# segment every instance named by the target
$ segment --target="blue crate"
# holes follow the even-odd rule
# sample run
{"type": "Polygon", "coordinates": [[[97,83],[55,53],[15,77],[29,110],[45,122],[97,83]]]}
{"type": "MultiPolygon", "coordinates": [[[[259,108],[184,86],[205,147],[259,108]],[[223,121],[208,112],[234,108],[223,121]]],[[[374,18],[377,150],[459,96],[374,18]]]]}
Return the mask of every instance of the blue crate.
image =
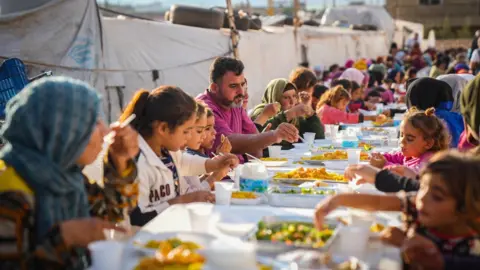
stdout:
{"type": "Polygon", "coordinates": [[[12,58],[4,61],[0,67],[0,118],[4,119],[5,115],[5,108],[8,101],[22,90],[29,82],[26,72],[25,66],[21,60],[16,58],[12,58]]]}

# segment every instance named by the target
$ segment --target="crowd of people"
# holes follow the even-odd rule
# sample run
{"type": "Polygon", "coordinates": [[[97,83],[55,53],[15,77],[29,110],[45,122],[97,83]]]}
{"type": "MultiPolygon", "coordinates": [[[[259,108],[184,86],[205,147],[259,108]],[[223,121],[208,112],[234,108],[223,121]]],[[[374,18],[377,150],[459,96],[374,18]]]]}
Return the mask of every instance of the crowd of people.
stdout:
{"type": "Polygon", "coordinates": [[[115,225],[124,219],[134,226],[143,226],[173,204],[216,201],[212,192],[215,181],[228,181],[228,172],[240,163],[248,162],[250,156],[268,156],[268,145],[281,145],[283,149],[292,149],[305,132],[314,132],[317,139],[325,139],[325,125],[352,124],[383,119],[406,113],[400,126],[399,151],[382,154],[373,153],[369,165],[352,165],[346,169],[345,176],[350,179],[361,176],[361,181],[374,184],[381,192],[397,192],[401,195],[371,195],[345,194],[333,196],[318,204],[314,221],[320,226],[328,213],[341,205],[375,211],[403,211],[406,217],[404,229],[390,229],[383,239],[394,245],[403,246],[405,263],[423,269],[471,269],[479,266],[480,246],[480,184],[475,180],[480,171],[477,147],[480,127],[480,78],[470,74],[462,53],[457,50],[442,54],[430,49],[423,54],[415,41],[405,52],[393,45],[389,56],[370,59],[348,60],[344,66],[333,65],[326,71],[301,67],[294,69],[288,78],[275,78],[266,85],[261,103],[248,109],[248,85],[242,61],[227,57],[219,57],[210,65],[210,83],[202,94],[192,97],[176,86],[162,86],[151,91],[139,90],[132,99],[117,122],[107,127],[101,111],[101,99],[92,87],[80,81],[63,77],[44,78],[30,84],[9,102],[6,111],[6,122],[1,131],[6,144],[0,151],[0,230],[2,237],[0,248],[0,269],[85,269],[89,264],[87,244],[104,238],[103,229],[126,230],[115,225]],[[116,136],[105,155],[103,185],[86,177],[81,170],[96,160],[104,145],[104,137],[113,132],[116,136]],[[406,103],[408,110],[392,109],[382,111],[381,115],[365,113],[392,103],[406,103]],[[418,76],[419,71],[431,66],[429,76],[418,76]],[[120,124],[134,115],[134,120],[125,127],[120,124]]]}

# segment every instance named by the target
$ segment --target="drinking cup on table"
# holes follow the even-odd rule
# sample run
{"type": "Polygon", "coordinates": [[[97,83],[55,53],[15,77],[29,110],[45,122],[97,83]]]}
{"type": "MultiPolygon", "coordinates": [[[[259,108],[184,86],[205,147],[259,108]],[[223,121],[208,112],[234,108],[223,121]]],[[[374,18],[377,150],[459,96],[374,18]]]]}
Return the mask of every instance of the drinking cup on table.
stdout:
{"type": "Polygon", "coordinates": [[[192,203],[185,206],[189,214],[191,227],[192,227],[192,231],[197,232],[208,233],[210,225],[211,216],[213,211],[213,204],[205,203],[192,203]]]}
{"type": "Polygon", "coordinates": [[[376,111],[378,115],[382,113],[384,110],[384,105],[381,103],[377,103],[376,106],[376,111]]]}
{"type": "Polygon", "coordinates": [[[268,146],[269,156],[269,157],[274,158],[280,158],[281,156],[281,146],[275,145],[271,145],[273,146],[268,146]]]}
{"type": "Polygon", "coordinates": [[[97,241],[92,243],[88,245],[88,249],[91,251],[92,264],[91,270],[114,270],[121,269],[122,263],[123,251],[126,244],[116,241],[108,240],[106,241],[97,241]]]}
{"type": "Polygon", "coordinates": [[[368,243],[369,236],[370,234],[369,227],[365,226],[361,226],[349,225],[351,226],[346,226],[341,229],[339,233],[340,243],[340,252],[342,255],[355,257],[359,259],[363,259],[365,255],[368,243]]]}
{"type": "Polygon", "coordinates": [[[223,182],[215,182],[215,196],[216,204],[221,205],[230,205],[233,187],[234,185],[233,183],[223,182]]]}
{"type": "Polygon", "coordinates": [[[308,144],[308,146],[313,146],[314,144],[316,133],[310,132],[305,132],[303,135],[303,137],[305,141],[306,144],[308,144]]]}
{"type": "Polygon", "coordinates": [[[360,158],[361,150],[357,149],[347,149],[348,160],[348,164],[350,165],[355,164],[359,164],[360,162],[360,158]]]}

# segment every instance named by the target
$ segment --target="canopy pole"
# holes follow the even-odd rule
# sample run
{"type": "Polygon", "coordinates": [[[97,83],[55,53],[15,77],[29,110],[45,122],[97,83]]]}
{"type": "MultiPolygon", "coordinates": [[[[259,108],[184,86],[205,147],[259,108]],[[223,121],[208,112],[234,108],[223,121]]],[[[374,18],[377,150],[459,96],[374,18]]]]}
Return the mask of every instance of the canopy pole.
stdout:
{"type": "Polygon", "coordinates": [[[234,14],[231,0],[226,0],[227,9],[227,13],[230,29],[230,34],[233,52],[233,54],[235,59],[240,59],[238,48],[239,38],[238,32],[236,28],[234,18],[234,14]]]}

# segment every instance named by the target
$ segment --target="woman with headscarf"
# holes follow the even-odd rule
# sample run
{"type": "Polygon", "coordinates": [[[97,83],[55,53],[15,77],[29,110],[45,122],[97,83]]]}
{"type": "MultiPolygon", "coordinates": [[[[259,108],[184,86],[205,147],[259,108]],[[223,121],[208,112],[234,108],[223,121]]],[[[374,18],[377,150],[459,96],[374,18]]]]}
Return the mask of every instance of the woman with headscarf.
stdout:
{"type": "MultiPolygon", "coordinates": [[[[303,93],[297,93],[295,85],[289,82],[285,79],[273,79],[267,86],[261,103],[254,108],[251,118],[254,119],[261,114],[263,110],[268,104],[279,103],[281,108],[279,113],[267,121],[263,127],[264,128],[270,125],[271,130],[275,130],[281,123],[290,123],[295,125],[299,131],[300,135],[306,132],[311,132],[316,133],[316,139],[325,139],[323,126],[311,106],[311,105],[298,102],[298,94],[305,94],[303,93]]],[[[284,149],[293,148],[291,144],[284,141],[282,145],[284,149]]]]}
{"type": "Polygon", "coordinates": [[[365,77],[365,75],[359,70],[355,68],[348,68],[340,75],[339,79],[344,79],[357,82],[359,85],[363,85],[365,77]]]}
{"type": "Polygon", "coordinates": [[[480,76],[477,76],[473,81],[469,82],[462,92],[460,96],[460,100],[461,112],[463,116],[465,125],[465,131],[461,134],[460,141],[458,147],[461,150],[467,150],[479,145],[480,137],[480,76]]]}
{"type": "Polygon", "coordinates": [[[83,269],[87,267],[87,245],[92,242],[104,239],[103,229],[116,229],[113,223],[123,219],[124,211],[135,205],[138,191],[134,181],[136,177],[136,167],[132,159],[138,152],[137,133],[129,127],[123,128],[117,127],[113,129],[116,133],[115,141],[109,149],[108,159],[104,171],[104,189],[88,180],[82,173],[82,168],[95,160],[102,149],[103,139],[108,130],[102,119],[100,98],[93,88],[82,82],[64,77],[50,77],[31,83],[8,103],[6,111],[6,123],[0,132],[7,143],[0,152],[0,209],[2,220],[0,227],[2,238],[0,269],[83,269]]]}
{"type": "Polygon", "coordinates": [[[456,74],[448,74],[446,75],[442,75],[436,78],[449,84],[452,89],[452,93],[454,98],[454,102],[452,110],[454,112],[460,112],[460,96],[462,91],[467,84],[468,84],[469,80],[464,77],[460,76],[456,74]]]}
{"type": "Polygon", "coordinates": [[[446,82],[431,78],[419,78],[412,81],[408,86],[406,97],[407,108],[416,107],[421,110],[426,110],[429,108],[435,108],[435,112],[436,116],[442,119],[446,122],[448,128],[451,136],[451,147],[456,147],[460,139],[460,135],[464,130],[464,125],[462,117],[460,114],[452,111],[454,100],[451,87],[446,82]]]}

